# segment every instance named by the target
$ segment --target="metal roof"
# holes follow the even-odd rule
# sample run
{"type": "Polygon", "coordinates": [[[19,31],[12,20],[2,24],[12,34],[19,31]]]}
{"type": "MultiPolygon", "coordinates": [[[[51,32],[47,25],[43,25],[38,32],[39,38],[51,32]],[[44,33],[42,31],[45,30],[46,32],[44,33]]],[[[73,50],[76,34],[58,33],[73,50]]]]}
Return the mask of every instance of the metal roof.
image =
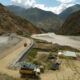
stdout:
{"type": "Polygon", "coordinates": [[[75,52],[68,51],[64,51],[62,52],[58,52],[58,55],[61,55],[73,57],[77,57],[75,52]]]}
{"type": "Polygon", "coordinates": [[[21,62],[21,66],[25,66],[25,67],[34,69],[37,68],[37,65],[25,62],[21,62]]]}

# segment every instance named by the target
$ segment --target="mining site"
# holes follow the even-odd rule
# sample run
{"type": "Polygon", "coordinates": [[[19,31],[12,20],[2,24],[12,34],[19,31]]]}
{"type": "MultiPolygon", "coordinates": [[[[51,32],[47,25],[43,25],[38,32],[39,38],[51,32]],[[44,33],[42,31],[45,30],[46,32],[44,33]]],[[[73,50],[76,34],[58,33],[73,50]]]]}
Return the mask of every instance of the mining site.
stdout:
{"type": "Polygon", "coordinates": [[[10,36],[0,36],[0,52],[1,52],[8,49],[9,48],[13,47],[14,46],[21,41],[20,40],[19,38],[15,38],[11,40],[9,37],[10,36]]]}
{"type": "Polygon", "coordinates": [[[80,80],[80,1],[78,0],[0,0],[0,80],[80,80]]]}
{"type": "MultiPolygon", "coordinates": [[[[33,41],[35,42],[34,45],[31,45],[32,44],[31,39],[27,39],[26,37],[22,37],[16,36],[12,35],[14,36],[0,36],[0,65],[1,65],[0,68],[0,72],[3,72],[4,74],[8,74],[8,75],[21,80],[27,80],[25,79],[32,80],[50,80],[48,79],[53,80],[80,80],[80,75],[79,77],[80,71],[80,64],[79,66],[80,58],[80,54],[79,56],[80,52],[79,49],[72,47],[71,47],[67,45],[62,45],[55,43],[50,42],[45,40],[36,39],[32,38],[33,41]],[[20,71],[23,71],[19,69],[21,69],[21,64],[30,65],[34,65],[34,69],[36,66],[40,69],[40,73],[39,78],[29,76],[23,77],[21,77],[20,71]],[[27,50],[25,49],[29,49],[28,46],[31,46],[29,45],[33,46],[28,52],[24,52],[27,50]],[[20,57],[21,55],[21,59],[20,57]],[[24,53],[26,54],[23,54],[24,53]]],[[[76,41],[80,41],[78,40],[80,39],[76,40],[76,37],[75,39],[76,41]]],[[[70,38],[74,39],[74,37],[72,37],[70,38]]]]}

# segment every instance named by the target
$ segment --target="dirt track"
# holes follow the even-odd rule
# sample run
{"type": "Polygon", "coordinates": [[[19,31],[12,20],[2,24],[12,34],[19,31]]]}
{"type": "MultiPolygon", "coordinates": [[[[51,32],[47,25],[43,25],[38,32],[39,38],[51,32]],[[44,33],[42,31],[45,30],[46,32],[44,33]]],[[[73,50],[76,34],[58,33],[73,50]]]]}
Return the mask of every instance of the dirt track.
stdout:
{"type": "MultiPolygon", "coordinates": [[[[75,59],[75,61],[69,60],[65,61],[67,60],[63,60],[61,66],[60,70],[58,71],[47,71],[43,74],[41,74],[41,80],[80,80],[80,63],[79,65],[80,61],[76,61],[75,59]]],[[[9,75],[10,76],[14,77],[15,78],[20,78],[20,76],[19,72],[14,70],[8,69],[8,66],[12,64],[11,63],[20,55],[20,53],[24,51],[27,47],[24,47],[24,42],[27,42],[28,46],[29,44],[30,46],[31,42],[29,39],[25,38],[23,38],[22,41],[15,46],[11,48],[4,52],[3,52],[3,57],[0,58],[0,71],[1,73],[5,73],[9,75]],[[4,55],[5,54],[6,52],[6,55],[4,55]]]]}
{"type": "Polygon", "coordinates": [[[3,55],[0,59],[0,71],[1,73],[5,73],[16,78],[20,78],[19,72],[17,71],[12,70],[8,69],[9,65],[11,65],[12,62],[17,59],[17,58],[21,53],[22,52],[31,44],[31,40],[30,40],[27,38],[22,38],[22,41],[15,46],[3,52],[3,55]],[[24,43],[26,42],[28,44],[27,47],[24,47],[24,43]],[[5,54],[6,52],[6,56],[5,54]]]}
{"type": "Polygon", "coordinates": [[[47,71],[43,74],[41,74],[41,80],[80,80],[80,63],[79,65],[80,62],[75,60],[63,60],[61,65],[60,70],[54,71],[47,71]]]}

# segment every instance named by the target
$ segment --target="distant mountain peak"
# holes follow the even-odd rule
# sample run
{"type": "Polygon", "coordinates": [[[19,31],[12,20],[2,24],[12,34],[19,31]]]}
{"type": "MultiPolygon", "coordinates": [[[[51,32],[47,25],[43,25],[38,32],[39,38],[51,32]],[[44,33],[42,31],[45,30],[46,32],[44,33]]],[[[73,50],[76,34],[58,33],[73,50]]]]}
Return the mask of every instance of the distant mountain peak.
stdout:
{"type": "Polygon", "coordinates": [[[63,22],[61,18],[56,14],[49,11],[46,11],[36,7],[34,9],[33,7],[26,9],[18,9],[9,7],[7,8],[16,14],[16,15],[21,16],[21,17],[26,19],[33,23],[35,25],[40,29],[45,32],[52,32],[58,30],[56,29],[60,29],[59,28],[62,24],[63,22]]]}
{"type": "Polygon", "coordinates": [[[76,4],[73,6],[80,6],[80,4],[76,4]]]}
{"type": "Polygon", "coordinates": [[[79,9],[80,11],[80,4],[76,4],[72,6],[67,8],[62,12],[58,15],[63,19],[66,19],[68,16],[74,12],[78,11],[79,9]]]}

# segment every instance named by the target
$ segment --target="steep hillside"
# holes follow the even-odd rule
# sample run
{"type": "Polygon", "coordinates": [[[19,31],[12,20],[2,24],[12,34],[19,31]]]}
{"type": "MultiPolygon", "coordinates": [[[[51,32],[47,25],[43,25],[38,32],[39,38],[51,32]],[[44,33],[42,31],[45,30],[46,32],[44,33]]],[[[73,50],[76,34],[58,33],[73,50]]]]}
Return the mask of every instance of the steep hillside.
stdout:
{"type": "Polygon", "coordinates": [[[59,16],[51,12],[48,11],[45,11],[38,8],[29,8],[29,9],[27,9],[26,10],[23,8],[23,11],[22,8],[20,9],[20,7],[16,6],[15,7],[12,6],[7,6],[9,10],[10,10],[15,13],[16,15],[20,16],[32,22],[34,25],[36,25],[39,29],[41,29],[41,31],[43,31],[43,32],[49,32],[50,31],[50,32],[57,31],[60,27],[62,25],[63,21],[59,18],[59,16]],[[15,10],[15,7],[16,7],[17,11],[15,10]],[[18,10],[17,8],[19,8],[18,10]],[[20,10],[19,9],[20,9],[20,10]]]}
{"type": "Polygon", "coordinates": [[[5,7],[1,4],[0,5],[0,34],[5,33],[11,33],[24,34],[29,33],[27,34],[40,33],[39,29],[37,28],[32,24],[28,21],[17,16],[16,16],[5,7]]]}
{"type": "Polygon", "coordinates": [[[75,5],[66,9],[61,13],[59,15],[62,19],[66,19],[68,16],[74,12],[76,12],[76,11],[80,10],[80,5],[78,4],[75,5]]]}
{"type": "Polygon", "coordinates": [[[70,35],[80,35],[80,11],[78,11],[74,13],[69,16],[62,26],[59,31],[59,34],[70,35]]]}

